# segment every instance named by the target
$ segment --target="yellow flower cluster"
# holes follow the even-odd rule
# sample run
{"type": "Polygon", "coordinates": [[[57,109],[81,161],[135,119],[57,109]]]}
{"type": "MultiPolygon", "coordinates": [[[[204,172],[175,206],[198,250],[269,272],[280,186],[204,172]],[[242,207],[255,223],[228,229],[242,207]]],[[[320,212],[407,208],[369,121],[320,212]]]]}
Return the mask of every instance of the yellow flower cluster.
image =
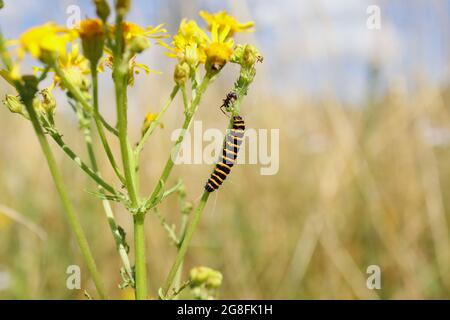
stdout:
{"type": "Polygon", "coordinates": [[[180,25],[178,32],[173,38],[172,47],[167,46],[170,51],[168,55],[179,60],[180,64],[187,63],[191,69],[195,69],[200,64],[208,64],[212,69],[219,70],[229,61],[233,53],[234,40],[232,38],[235,33],[245,31],[251,31],[254,24],[253,22],[239,23],[234,17],[230,16],[224,11],[213,14],[201,11],[200,15],[207,23],[210,36],[202,29],[200,28],[194,20],[183,20],[180,25]]]}
{"type": "MultiPolygon", "coordinates": [[[[93,65],[100,63],[99,69],[103,71],[103,66],[112,63],[111,50],[108,46],[111,42],[105,42],[106,37],[114,40],[115,26],[105,26],[101,19],[84,19],[76,29],[69,29],[51,22],[30,29],[21,35],[17,43],[19,44],[18,55],[21,60],[26,52],[48,65],[56,63],[63,71],[70,71],[80,84],[83,76],[90,72],[89,62],[93,65]],[[84,55],[79,52],[78,44],[74,42],[78,37],[81,41],[84,55]],[[105,34],[105,30],[109,30],[110,34],[105,34]],[[71,52],[67,49],[71,47],[71,52]]],[[[219,70],[232,59],[234,48],[233,36],[238,32],[253,31],[254,22],[241,23],[224,11],[212,14],[201,10],[200,15],[208,25],[204,31],[194,20],[182,20],[178,32],[173,38],[171,46],[166,45],[160,40],[158,42],[170,50],[168,55],[179,60],[179,64],[176,70],[177,80],[183,82],[199,64],[204,64],[208,69],[219,70]]],[[[150,69],[146,66],[135,62],[135,55],[150,46],[149,38],[160,39],[168,36],[162,24],[155,27],[150,26],[145,28],[131,22],[123,22],[122,31],[125,44],[132,54],[130,58],[131,74],[138,73],[140,68],[148,73],[150,69]]],[[[16,74],[19,68],[14,68],[16,74]]],[[[8,78],[14,78],[13,73],[8,78]]]]}
{"type": "Polygon", "coordinates": [[[59,26],[52,22],[50,22],[43,25],[32,28],[22,34],[19,40],[20,47],[19,50],[19,57],[23,57],[24,53],[28,52],[34,57],[44,62],[47,62],[58,54],[64,54],[68,43],[76,39],[77,35],[76,31],[59,26]]]}

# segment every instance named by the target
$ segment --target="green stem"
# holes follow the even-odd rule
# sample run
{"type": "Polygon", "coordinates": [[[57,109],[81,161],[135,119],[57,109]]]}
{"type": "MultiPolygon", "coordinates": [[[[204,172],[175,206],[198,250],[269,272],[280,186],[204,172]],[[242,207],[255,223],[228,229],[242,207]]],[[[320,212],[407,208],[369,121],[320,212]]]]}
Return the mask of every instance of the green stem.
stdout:
{"type": "Polygon", "coordinates": [[[136,161],[139,161],[138,160],[146,142],[148,138],[153,132],[154,130],[160,122],[162,118],[168,109],[176,95],[179,89],[178,85],[173,88],[173,89],[168,99],[161,110],[156,117],[140,140],[134,151],[136,161]]]}
{"type": "Polygon", "coordinates": [[[122,24],[124,17],[124,13],[119,10],[116,17],[115,50],[113,59],[114,63],[113,70],[113,76],[115,87],[117,115],[117,121],[119,140],[125,178],[126,186],[129,195],[134,216],[135,277],[135,287],[136,299],[142,300],[147,298],[147,284],[146,263],[145,240],[145,234],[144,223],[145,215],[137,211],[140,205],[137,191],[135,159],[128,139],[127,126],[127,105],[128,65],[128,59],[124,59],[123,44],[122,24]]]}
{"type": "MultiPolygon", "coordinates": [[[[115,241],[116,247],[123,265],[124,269],[127,274],[129,279],[134,283],[134,280],[132,271],[131,266],[125,245],[123,237],[116,222],[116,220],[109,201],[105,199],[101,201],[102,203],[107,220],[112,234],[115,241]]],[[[84,133],[86,145],[92,166],[96,173],[100,175],[98,168],[96,157],[93,149],[92,142],[92,133],[89,125],[83,129],[84,133]]],[[[99,191],[100,193],[104,193],[102,186],[98,185],[99,191]]]]}
{"type": "Polygon", "coordinates": [[[174,263],[168,275],[164,285],[162,293],[166,297],[169,291],[172,286],[174,279],[178,271],[182,264],[194,232],[197,226],[204,208],[207,202],[210,192],[204,191],[201,199],[194,213],[194,215],[187,228],[186,232],[179,249],[174,263]]]}
{"type": "Polygon", "coordinates": [[[99,185],[112,194],[117,195],[117,191],[110,185],[106,182],[94,171],[78,157],[72,149],[66,145],[62,138],[60,134],[56,132],[48,132],[52,138],[56,143],[64,152],[67,156],[71,159],[90,177],[99,185]]]}
{"type": "Polygon", "coordinates": [[[154,190],[149,198],[146,203],[147,204],[151,205],[158,196],[165,184],[172,170],[174,165],[174,161],[178,154],[186,134],[192,122],[194,116],[198,108],[203,94],[210,82],[213,78],[210,74],[206,74],[204,78],[198,89],[197,94],[194,100],[191,105],[191,108],[185,112],[185,120],[178,138],[171,150],[171,152],[161,175],[157,184],[154,190]]]}
{"type": "Polygon", "coordinates": [[[94,108],[93,106],[94,119],[98,133],[106,154],[114,171],[121,182],[125,184],[125,180],[123,176],[120,172],[117,165],[113,154],[107,140],[104,130],[103,125],[100,119],[99,107],[98,98],[98,75],[96,66],[91,67],[91,71],[93,86],[93,102],[94,108]]]}
{"type": "Polygon", "coordinates": [[[144,224],[145,218],[145,214],[134,214],[134,235],[135,257],[135,272],[136,294],[136,299],[140,300],[147,299],[147,282],[146,263],[145,240],[144,224]]]}
{"type": "Polygon", "coordinates": [[[62,69],[55,63],[52,66],[55,72],[60,78],[64,85],[73,96],[83,107],[88,113],[94,116],[94,118],[98,117],[107,130],[117,136],[118,134],[117,130],[113,127],[100,115],[94,113],[94,109],[88,102],[79,88],[70,80],[62,69]]]}
{"type": "MultiPolygon", "coordinates": [[[[79,222],[76,214],[72,206],[67,193],[55,160],[37,116],[32,104],[32,98],[24,98],[28,95],[26,93],[21,95],[24,100],[24,103],[29,114],[34,129],[46,159],[57,190],[59,194],[70,224],[74,232],[77,241],[88,268],[90,272],[97,290],[101,299],[106,299],[107,297],[106,292],[95,262],[88,244],[87,239],[79,222]]],[[[26,88],[19,88],[18,89],[21,93],[27,90],[26,88]]]]}

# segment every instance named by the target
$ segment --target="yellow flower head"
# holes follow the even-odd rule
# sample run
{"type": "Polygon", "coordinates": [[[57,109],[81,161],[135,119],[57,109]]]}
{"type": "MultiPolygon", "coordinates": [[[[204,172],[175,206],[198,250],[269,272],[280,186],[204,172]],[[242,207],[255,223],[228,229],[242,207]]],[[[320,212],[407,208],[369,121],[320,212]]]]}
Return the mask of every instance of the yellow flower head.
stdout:
{"type": "Polygon", "coordinates": [[[177,58],[181,61],[186,61],[191,67],[195,68],[198,63],[205,63],[206,59],[206,55],[204,49],[209,39],[205,32],[199,27],[195,21],[183,19],[181,22],[178,33],[173,38],[172,47],[167,47],[171,51],[168,55],[173,58],[177,58]]]}
{"type": "MultiPolygon", "coordinates": [[[[144,28],[132,22],[123,22],[122,29],[124,39],[126,43],[131,43],[136,37],[155,38],[161,38],[168,37],[164,34],[167,32],[163,27],[163,23],[155,27],[149,26],[144,28]]],[[[112,28],[114,33],[114,25],[112,28]]]]}
{"type": "MultiPolygon", "coordinates": [[[[57,61],[59,66],[71,79],[77,86],[83,89],[87,89],[89,82],[87,76],[90,72],[89,62],[80,52],[79,44],[74,43],[69,53],[68,50],[61,55],[60,55],[57,61]]],[[[64,88],[58,76],[55,75],[54,79],[54,83],[64,89],[64,88]]]]}
{"type": "Polygon", "coordinates": [[[102,21],[99,19],[87,19],[81,21],[78,30],[79,35],[81,39],[84,54],[89,60],[93,65],[96,65],[100,59],[103,53],[104,39],[104,30],[102,21]]]}
{"type": "Polygon", "coordinates": [[[233,48],[234,42],[232,38],[229,38],[230,26],[226,26],[226,27],[219,31],[219,24],[213,24],[211,31],[211,38],[208,45],[205,50],[207,61],[211,66],[214,70],[220,70],[230,59],[233,53],[233,48]]]}
{"type": "Polygon", "coordinates": [[[208,25],[208,27],[211,31],[215,24],[217,24],[219,31],[229,27],[230,29],[228,36],[231,37],[238,32],[249,31],[253,31],[254,24],[255,23],[251,21],[243,23],[239,23],[235,18],[227,14],[225,10],[214,14],[209,13],[205,11],[200,11],[199,15],[203,18],[208,25]]]}
{"type": "Polygon", "coordinates": [[[77,35],[76,31],[72,30],[57,25],[54,23],[50,22],[43,25],[31,28],[20,36],[19,42],[20,46],[19,55],[22,58],[25,52],[29,52],[34,57],[39,59],[44,62],[48,62],[48,58],[52,58],[65,53],[67,44],[75,39],[77,35]]]}
{"type": "Polygon", "coordinates": [[[101,20],[99,19],[86,19],[81,21],[78,30],[79,35],[82,40],[86,40],[103,38],[104,34],[103,24],[101,20]]]}

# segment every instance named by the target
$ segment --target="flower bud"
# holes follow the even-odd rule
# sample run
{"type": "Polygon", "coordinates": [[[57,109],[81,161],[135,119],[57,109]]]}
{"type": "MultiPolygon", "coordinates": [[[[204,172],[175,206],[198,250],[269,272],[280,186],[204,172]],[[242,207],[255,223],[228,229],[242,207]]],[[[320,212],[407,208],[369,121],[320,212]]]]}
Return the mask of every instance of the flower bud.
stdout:
{"type": "Polygon", "coordinates": [[[0,0],[0,8],[1,10],[4,6],[3,0],[0,0]]]}
{"type": "Polygon", "coordinates": [[[130,44],[129,49],[133,54],[138,54],[142,52],[150,46],[150,40],[143,36],[134,36],[130,44]]]}
{"type": "Polygon", "coordinates": [[[94,0],[94,3],[96,7],[96,13],[99,18],[104,22],[107,20],[110,14],[110,8],[106,0],[94,0]]]}
{"type": "Polygon", "coordinates": [[[203,285],[208,288],[215,289],[221,286],[222,280],[222,275],[220,272],[207,267],[202,266],[191,269],[190,274],[191,287],[197,287],[203,285]]]}
{"type": "Polygon", "coordinates": [[[186,62],[181,62],[183,63],[178,63],[175,68],[174,75],[174,81],[179,85],[183,85],[187,80],[189,76],[190,71],[190,67],[189,66],[186,62]]]}
{"type": "Polygon", "coordinates": [[[231,61],[240,65],[245,68],[251,68],[257,61],[261,61],[262,57],[259,51],[255,46],[251,45],[239,45],[235,48],[232,58],[231,56],[231,61]]]}
{"type": "Polygon", "coordinates": [[[88,19],[80,21],[79,33],[81,40],[84,54],[93,66],[96,66],[103,54],[104,40],[105,42],[104,30],[102,21],[98,19],[88,19]]]}
{"type": "Polygon", "coordinates": [[[255,46],[251,45],[246,45],[244,50],[242,59],[242,63],[244,67],[250,67],[254,65],[261,55],[260,55],[258,50],[255,46]]]}
{"type": "Polygon", "coordinates": [[[129,11],[131,3],[131,0],[116,0],[116,10],[117,10],[119,14],[123,15],[129,11]]]}
{"type": "Polygon", "coordinates": [[[5,99],[2,101],[3,103],[12,113],[16,113],[24,115],[25,109],[25,107],[21,101],[19,97],[12,95],[6,94],[5,99]]]}
{"type": "Polygon", "coordinates": [[[145,118],[142,126],[141,131],[142,136],[144,135],[149,128],[152,122],[156,119],[156,115],[154,113],[150,112],[148,112],[145,118]]]}
{"type": "Polygon", "coordinates": [[[41,107],[45,112],[49,114],[53,114],[56,108],[56,101],[54,97],[50,88],[44,88],[40,93],[42,98],[41,103],[41,107]]]}

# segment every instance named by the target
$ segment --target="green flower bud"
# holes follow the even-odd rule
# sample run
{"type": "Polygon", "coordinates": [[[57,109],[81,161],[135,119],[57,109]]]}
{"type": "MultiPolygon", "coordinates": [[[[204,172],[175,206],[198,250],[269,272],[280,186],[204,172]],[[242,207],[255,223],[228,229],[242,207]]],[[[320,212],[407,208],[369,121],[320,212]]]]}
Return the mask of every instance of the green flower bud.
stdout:
{"type": "Polygon", "coordinates": [[[48,88],[44,89],[40,92],[40,93],[42,97],[41,103],[41,107],[45,112],[49,114],[53,114],[56,108],[56,101],[50,89],[48,88]]]}
{"type": "Polygon", "coordinates": [[[217,271],[213,270],[212,270],[206,282],[206,287],[210,288],[215,289],[219,288],[221,286],[223,277],[221,273],[217,271]]]}
{"type": "Polygon", "coordinates": [[[237,45],[231,58],[231,62],[239,64],[243,67],[246,68],[250,68],[258,61],[262,61],[262,57],[259,51],[255,46],[251,45],[237,45]]]}
{"type": "Polygon", "coordinates": [[[174,75],[174,81],[179,85],[183,85],[187,80],[189,76],[190,70],[190,69],[189,65],[185,62],[181,63],[178,63],[175,68],[174,75]]]}
{"type": "Polygon", "coordinates": [[[134,36],[130,45],[129,50],[134,54],[138,54],[142,52],[150,46],[150,40],[143,36],[134,36]]]}
{"type": "Polygon", "coordinates": [[[102,20],[96,19],[86,19],[81,21],[79,29],[79,34],[81,39],[83,50],[84,55],[88,58],[92,66],[96,66],[103,54],[103,50],[105,38],[103,24],[102,20]]]}
{"type": "Polygon", "coordinates": [[[252,66],[259,60],[261,56],[258,50],[255,46],[251,45],[246,45],[243,53],[242,60],[242,65],[245,67],[250,67],[252,66]]]}
{"type": "Polygon", "coordinates": [[[116,10],[117,10],[119,14],[123,15],[127,13],[129,11],[131,4],[131,0],[116,0],[116,10]]]}
{"type": "Polygon", "coordinates": [[[207,267],[202,266],[191,269],[190,274],[191,287],[196,287],[204,285],[208,288],[212,289],[216,289],[221,286],[222,280],[222,275],[220,272],[207,267]]]}
{"type": "Polygon", "coordinates": [[[3,0],[0,0],[0,8],[1,10],[4,6],[3,0]]]}
{"type": "Polygon", "coordinates": [[[191,286],[199,286],[206,282],[208,278],[211,269],[207,267],[197,267],[190,270],[190,278],[191,286]]]}
{"type": "Polygon", "coordinates": [[[94,3],[96,7],[96,13],[99,18],[104,22],[107,20],[110,14],[110,8],[106,0],[94,0],[94,3]]]}
{"type": "Polygon", "coordinates": [[[23,115],[24,115],[25,109],[25,107],[21,101],[19,97],[12,95],[6,94],[5,99],[2,101],[5,106],[13,113],[17,113],[23,115]]]}

